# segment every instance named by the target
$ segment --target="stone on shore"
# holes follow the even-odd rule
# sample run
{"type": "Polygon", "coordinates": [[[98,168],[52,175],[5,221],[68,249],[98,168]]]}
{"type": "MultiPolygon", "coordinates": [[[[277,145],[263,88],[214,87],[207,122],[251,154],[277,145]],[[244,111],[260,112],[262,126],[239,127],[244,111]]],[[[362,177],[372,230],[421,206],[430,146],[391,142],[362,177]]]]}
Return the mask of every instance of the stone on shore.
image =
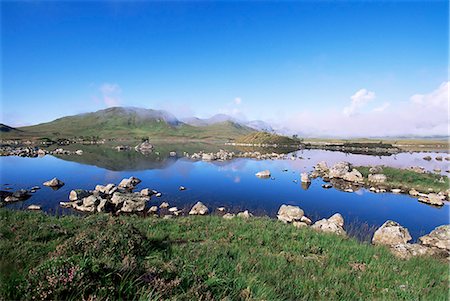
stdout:
{"type": "Polygon", "coordinates": [[[237,217],[238,217],[242,218],[247,219],[253,216],[254,215],[248,212],[250,211],[246,210],[242,212],[239,212],[237,215],[237,217]]]}
{"type": "Polygon", "coordinates": [[[440,249],[443,249],[447,251],[450,251],[450,225],[443,225],[436,228],[431,232],[430,233],[419,238],[419,244],[440,249]]]}
{"type": "Polygon", "coordinates": [[[156,214],[158,211],[158,207],[156,206],[151,206],[148,211],[148,213],[152,214],[156,214]]]}
{"type": "Polygon", "coordinates": [[[445,200],[445,196],[442,196],[438,194],[432,193],[430,193],[430,194],[419,197],[418,200],[420,202],[436,206],[442,206],[444,205],[443,200],[445,200]]]}
{"type": "Polygon", "coordinates": [[[320,231],[337,234],[337,235],[346,236],[346,233],[343,227],[344,223],[344,220],[342,216],[338,213],[336,213],[328,219],[323,219],[318,221],[311,226],[311,228],[320,231]]]}
{"type": "Polygon", "coordinates": [[[233,219],[235,216],[236,215],[231,213],[227,213],[223,215],[223,218],[226,219],[233,219]]]}
{"type": "Polygon", "coordinates": [[[31,204],[33,205],[29,205],[27,208],[27,210],[41,210],[41,205],[37,205],[31,204]]]}
{"type": "Polygon", "coordinates": [[[378,229],[376,230],[372,239],[372,243],[376,245],[386,245],[390,246],[394,245],[405,244],[412,239],[408,230],[396,222],[394,221],[388,220],[378,229]]]}
{"type": "Polygon", "coordinates": [[[169,203],[165,202],[164,202],[159,206],[159,208],[164,209],[168,208],[170,206],[169,203]]]}
{"type": "Polygon", "coordinates": [[[330,179],[337,178],[343,178],[351,169],[351,164],[348,162],[338,162],[329,169],[328,176],[330,179]]]}
{"type": "Polygon", "coordinates": [[[279,209],[277,215],[278,220],[282,221],[286,223],[291,223],[295,221],[300,221],[300,219],[304,216],[304,212],[301,208],[297,206],[285,205],[283,203],[279,209]]]}
{"type": "Polygon", "coordinates": [[[201,202],[197,202],[192,208],[189,213],[189,215],[205,215],[209,213],[209,209],[201,202]]]}
{"type": "Polygon", "coordinates": [[[368,181],[373,184],[381,184],[385,183],[387,179],[386,175],[382,174],[369,174],[368,177],[368,181]]]}
{"type": "Polygon", "coordinates": [[[101,185],[96,185],[95,190],[106,194],[111,195],[115,192],[116,192],[118,188],[117,188],[115,184],[110,183],[105,186],[101,185]]]}

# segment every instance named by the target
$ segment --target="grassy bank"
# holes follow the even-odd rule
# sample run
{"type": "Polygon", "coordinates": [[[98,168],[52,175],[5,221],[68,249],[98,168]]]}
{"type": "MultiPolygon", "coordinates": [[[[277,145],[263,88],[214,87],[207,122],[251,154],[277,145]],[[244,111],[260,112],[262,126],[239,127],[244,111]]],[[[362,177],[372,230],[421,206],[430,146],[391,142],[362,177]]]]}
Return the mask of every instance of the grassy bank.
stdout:
{"type": "Polygon", "coordinates": [[[306,228],[298,229],[274,220],[263,218],[225,220],[219,217],[191,217],[168,220],[130,216],[111,217],[107,215],[95,215],[84,218],[76,217],[55,217],[36,212],[22,212],[0,209],[0,299],[87,299],[94,296],[98,299],[110,299],[237,300],[302,300],[409,299],[448,300],[448,267],[446,263],[429,258],[416,258],[406,261],[394,258],[387,249],[364,244],[330,234],[318,233],[306,228]]]}
{"type": "MultiPolygon", "coordinates": [[[[427,173],[418,173],[413,171],[402,169],[390,167],[383,167],[382,173],[386,175],[387,181],[383,186],[390,188],[398,188],[406,190],[409,190],[413,188],[420,192],[429,192],[427,188],[432,188],[434,192],[444,191],[450,188],[450,182],[448,177],[439,174],[427,173]]],[[[367,178],[370,173],[369,171],[370,167],[364,166],[355,166],[356,169],[361,172],[367,183],[367,178]]]]}

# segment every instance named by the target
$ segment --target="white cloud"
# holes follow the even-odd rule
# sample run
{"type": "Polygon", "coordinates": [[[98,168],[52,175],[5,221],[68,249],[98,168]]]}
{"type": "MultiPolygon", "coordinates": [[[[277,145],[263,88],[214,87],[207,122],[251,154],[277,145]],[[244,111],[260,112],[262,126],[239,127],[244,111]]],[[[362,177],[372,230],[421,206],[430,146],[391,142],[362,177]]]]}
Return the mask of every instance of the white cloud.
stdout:
{"type": "Polygon", "coordinates": [[[354,94],[350,97],[351,99],[351,103],[349,106],[345,107],[343,111],[344,115],[349,116],[351,116],[357,114],[360,109],[367,104],[367,103],[375,98],[375,93],[366,89],[360,89],[354,94]]]}
{"type": "Polygon", "coordinates": [[[122,90],[118,84],[105,83],[100,86],[99,90],[101,94],[101,97],[104,103],[107,107],[111,107],[118,106],[121,104],[121,94],[122,90]]]}
{"type": "Polygon", "coordinates": [[[234,100],[234,102],[236,105],[240,105],[242,103],[242,99],[240,97],[236,97],[234,100]]]}
{"type": "MultiPolygon", "coordinates": [[[[330,136],[353,137],[368,137],[413,135],[418,136],[449,135],[449,94],[450,82],[444,82],[436,89],[428,93],[412,95],[408,100],[388,103],[386,103],[370,111],[362,111],[358,114],[348,115],[339,114],[339,110],[334,109],[325,109],[319,112],[314,111],[310,112],[300,112],[293,115],[286,119],[286,123],[280,125],[286,127],[306,136],[330,136]]],[[[373,99],[374,95],[369,97],[367,93],[360,93],[360,95],[366,95],[365,99],[369,98],[373,99]]]]}
{"type": "Polygon", "coordinates": [[[373,109],[374,112],[382,112],[386,110],[386,109],[390,107],[390,103],[388,102],[384,102],[386,103],[382,103],[384,104],[380,106],[373,109]]]}

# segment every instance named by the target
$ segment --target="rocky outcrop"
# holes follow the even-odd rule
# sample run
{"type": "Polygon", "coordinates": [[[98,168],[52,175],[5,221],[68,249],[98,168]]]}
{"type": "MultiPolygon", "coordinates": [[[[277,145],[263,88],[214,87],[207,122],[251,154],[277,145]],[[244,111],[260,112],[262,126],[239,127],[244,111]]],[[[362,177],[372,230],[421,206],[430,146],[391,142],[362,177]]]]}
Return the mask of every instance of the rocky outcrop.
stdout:
{"type": "Polygon", "coordinates": [[[311,226],[311,228],[320,231],[337,234],[337,235],[346,236],[346,233],[343,227],[344,225],[344,220],[342,216],[338,213],[336,213],[328,219],[323,219],[318,221],[311,226]]]}
{"type": "Polygon", "coordinates": [[[388,246],[391,252],[396,256],[403,259],[408,259],[415,256],[431,256],[439,258],[449,258],[450,252],[450,225],[446,225],[438,227],[431,232],[430,234],[420,237],[417,244],[411,244],[407,242],[411,240],[411,237],[407,229],[395,222],[391,221],[387,221],[376,231],[372,240],[372,244],[384,245],[388,246]]]}
{"type": "Polygon", "coordinates": [[[55,177],[55,178],[52,179],[43,183],[44,186],[53,187],[62,187],[64,184],[64,182],[63,182],[55,177]]]}
{"type": "Polygon", "coordinates": [[[189,213],[189,215],[205,215],[209,213],[209,209],[201,202],[197,202],[192,208],[189,213]]]}
{"type": "Polygon", "coordinates": [[[74,189],[76,190],[72,190],[69,195],[69,200],[72,201],[81,200],[86,197],[90,196],[92,193],[89,191],[81,189],[74,189]]]}
{"type": "Polygon", "coordinates": [[[96,185],[95,190],[105,194],[111,195],[118,190],[118,189],[115,185],[110,183],[105,186],[101,185],[96,185]]]}
{"type": "Polygon", "coordinates": [[[352,171],[344,174],[344,175],[342,178],[343,180],[356,183],[364,183],[363,175],[357,170],[356,169],[352,169],[352,171]]]}
{"type": "Polygon", "coordinates": [[[284,204],[279,208],[277,216],[278,220],[282,221],[286,223],[291,223],[295,221],[300,221],[303,216],[304,216],[304,212],[301,208],[297,206],[285,205],[284,204]]]}
{"type": "Polygon", "coordinates": [[[393,245],[404,244],[411,240],[412,238],[410,235],[408,230],[396,222],[395,221],[387,220],[381,227],[375,231],[372,241],[373,244],[378,245],[386,245],[390,246],[393,245]]]}
{"type": "Polygon", "coordinates": [[[328,176],[331,179],[335,178],[339,178],[342,179],[345,175],[351,171],[351,164],[348,162],[338,162],[329,169],[328,176]]]}
{"type": "Polygon", "coordinates": [[[143,211],[145,207],[146,203],[150,198],[146,196],[143,196],[139,193],[127,193],[115,192],[112,197],[110,202],[117,206],[115,207],[120,207],[120,212],[132,212],[143,211]]]}

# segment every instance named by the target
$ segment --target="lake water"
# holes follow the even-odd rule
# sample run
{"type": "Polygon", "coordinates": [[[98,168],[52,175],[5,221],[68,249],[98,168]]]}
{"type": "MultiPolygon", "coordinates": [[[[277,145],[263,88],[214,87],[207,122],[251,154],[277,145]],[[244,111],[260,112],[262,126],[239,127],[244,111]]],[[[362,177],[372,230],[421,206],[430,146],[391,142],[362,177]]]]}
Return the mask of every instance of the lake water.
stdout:
{"type": "Polygon", "coordinates": [[[121,179],[133,176],[142,179],[137,189],[150,188],[162,192],[162,198],[153,197],[148,205],[158,205],[165,201],[174,206],[187,209],[200,200],[211,209],[223,206],[232,213],[247,209],[255,215],[268,215],[275,218],[278,208],[283,204],[299,205],[312,220],[328,217],[337,212],[341,213],[352,233],[358,237],[358,232],[371,232],[387,220],[394,220],[408,228],[414,240],[438,226],[449,223],[449,205],[438,208],[421,203],[407,195],[397,195],[389,193],[376,194],[363,189],[351,194],[334,189],[322,189],[322,179],[315,179],[307,190],[303,189],[299,180],[300,172],[311,171],[316,162],[325,161],[330,165],[340,161],[348,161],[356,165],[385,165],[397,167],[422,166],[429,170],[440,168],[445,176],[450,162],[433,160],[439,153],[402,153],[397,155],[380,157],[319,150],[307,150],[295,152],[302,159],[292,160],[272,160],[236,159],[225,162],[205,162],[153,154],[145,156],[134,151],[119,153],[101,148],[88,148],[82,156],[47,156],[40,158],[0,157],[1,190],[9,187],[14,190],[31,187],[37,185],[42,187],[27,201],[6,205],[10,208],[25,208],[31,204],[40,204],[45,211],[58,214],[73,213],[70,209],[59,208],[59,201],[67,201],[70,190],[78,188],[85,189],[94,189],[96,184],[119,183],[121,179]],[[65,186],[56,191],[42,185],[43,181],[56,177],[65,182],[65,186]],[[274,179],[259,179],[253,174],[269,168],[274,179]],[[434,158],[431,162],[421,159],[427,154],[434,158]],[[185,191],[178,190],[181,185],[187,187],[185,191]]]}

